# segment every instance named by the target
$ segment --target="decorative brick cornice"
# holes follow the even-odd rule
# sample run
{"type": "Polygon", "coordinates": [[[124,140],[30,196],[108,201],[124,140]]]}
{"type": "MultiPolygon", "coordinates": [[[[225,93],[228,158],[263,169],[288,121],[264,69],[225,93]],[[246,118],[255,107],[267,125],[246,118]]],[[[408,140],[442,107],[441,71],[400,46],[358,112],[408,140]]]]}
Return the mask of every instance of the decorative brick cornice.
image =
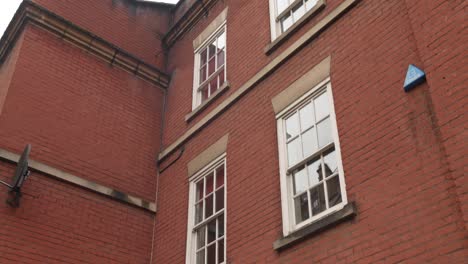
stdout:
{"type": "Polygon", "coordinates": [[[208,13],[208,10],[219,0],[199,0],[194,2],[194,3],[184,14],[171,28],[165,36],[163,40],[167,48],[172,47],[176,41],[180,38],[196,24],[202,17],[208,13]]]}
{"type": "Polygon", "coordinates": [[[3,63],[25,26],[29,23],[33,23],[50,32],[59,36],[63,39],[107,62],[114,66],[118,67],[142,79],[152,83],[163,90],[167,89],[170,80],[169,75],[120,48],[105,40],[59,16],[28,0],[23,2],[14,17],[0,41],[0,65],[3,63]]]}

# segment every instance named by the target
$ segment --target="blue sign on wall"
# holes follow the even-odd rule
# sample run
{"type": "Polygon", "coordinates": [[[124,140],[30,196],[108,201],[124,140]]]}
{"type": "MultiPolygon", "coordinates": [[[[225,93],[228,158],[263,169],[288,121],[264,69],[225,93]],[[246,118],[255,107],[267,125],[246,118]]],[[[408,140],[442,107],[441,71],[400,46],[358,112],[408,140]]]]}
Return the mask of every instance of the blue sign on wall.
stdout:
{"type": "Polygon", "coordinates": [[[411,63],[408,68],[408,69],[404,85],[404,89],[406,93],[407,92],[409,91],[426,80],[426,77],[425,72],[420,69],[411,63]]]}

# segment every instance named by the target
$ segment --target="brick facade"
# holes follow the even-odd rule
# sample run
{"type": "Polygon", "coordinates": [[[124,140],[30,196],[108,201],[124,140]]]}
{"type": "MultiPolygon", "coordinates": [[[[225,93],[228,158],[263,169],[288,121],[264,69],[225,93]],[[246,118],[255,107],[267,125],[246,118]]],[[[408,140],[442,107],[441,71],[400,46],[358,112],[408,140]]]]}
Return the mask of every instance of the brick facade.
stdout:
{"type": "MultiPolygon", "coordinates": [[[[196,15],[197,1],[184,0],[174,7],[156,4],[140,4],[122,0],[51,1],[35,0],[39,6],[110,43],[171,76],[169,87],[160,87],[95,56],[42,27],[30,22],[21,30],[0,69],[0,148],[17,153],[28,143],[33,144],[32,159],[85,179],[155,203],[156,214],[53,178],[36,170],[25,184],[21,208],[0,207],[0,263],[185,263],[189,191],[187,168],[192,160],[225,135],[229,135],[226,152],[227,172],[226,242],[228,263],[467,263],[468,184],[465,175],[467,149],[465,128],[466,80],[464,11],[468,7],[464,1],[358,1],[315,35],[291,52],[291,48],[348,0],[328,0],[322,9],[268,55],[264,49],[271,42],[269,1],[207,1],[202,13],[196,15]],[[327,57],[331,58],[330,76],[348,200],[357,204],[357,215],[279,251],[273,249],[273,243],[283,236],[277,129],[272,99],[327,57]],[[230,88],[187,123],[185,116],[192,111],[194,53],[193,40],[227,7],[227,78],[230,88]],[[402,88],[408,64],[415,64],[427,73],[427,81],[406,94],[402,88]],[[180,18],[192,21],[171,46],[162,41],[183,26],[180,18]],[[284,54],[288,54],[280,63],[259,78],[254,79],[284,54]],[[247,86],[241,96],[234,97],[247,86]],[[224,103],[235,97],[225,108],[224,103]]],[[[16,164],[0,158],[0,180],[8,180],[16,164]]],[[[0,201],[5,200],[7,191],[1,186],[0,201]]]]}

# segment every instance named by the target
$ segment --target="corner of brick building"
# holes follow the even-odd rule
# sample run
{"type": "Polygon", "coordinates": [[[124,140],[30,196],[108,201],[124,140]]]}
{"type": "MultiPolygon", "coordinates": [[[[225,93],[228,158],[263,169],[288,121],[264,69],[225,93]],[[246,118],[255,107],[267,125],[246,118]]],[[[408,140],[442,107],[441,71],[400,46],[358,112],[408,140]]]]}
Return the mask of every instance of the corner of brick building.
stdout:
{"type": "MultiPolygon", "coordinates": [[[[35,23],[25,23],[15,38],[14,44],[6,55],[0,68],[0,150],[20,154],[27,143],[33,144],[30,159],[87,182],[89,186],[104,186],[118,194],[117,198],[128,195],[144,200],[142,204],[155,202],[157,166],[156,158],[161,146],[160,138],[165,91],[160,86],[102,58],[35,23]]],[[[2,184],[0,191],[0,227],[0,263],[148,263],[150,258],[154,212],[132,205],[72,183],[58,179],[46,172],[33,169],[30,177],[24,185],[20,208],[12,209],[3,202],[7,199],[7,190],[2,184]]],[[[165,60],[161,42],[158,36],[168,29],[168,10],[149,7],[132,7],[122,1],[104,1],[35,1],[43,8],[117,47],[152,67],[164,69],[165,60]],[[100,19],[105,23],[95,23],[100,19]]],[[[0,180],[10,183],[16,164],[2,157],[0,161],[0,180]]]]}
{"type": "MultiPolygon", "coordinates": [[[[150,263],[186,263],[188,190],[187,164],[217,139],[229,132],[227,157],[228,185],[227,246],[228,263],[397,263],[460,263],[467,259],[466,228],[468,207],[467,184],[464,172],[466,151],[464,117],[466,70],[462,56],[462,1],[367,1],[363,0],[259,83],[251,91],[187,141],[166,160],[166,165],[175,160],[161,176],[157,187],[157,154],[194,126],[312,26],[307,24],[270,56],[264,55],[263,49],[270,40],[268,1],[219,1],[165,54],[162,37],[195,1],[185,0],[176,10],[136,7],[123,0],[83,1],[34,0],[38,4],[172,75],[171,84],[166,92],[122,69],[102,60],[33,24],[26,27],[0,69],[0,148],[19,153],[26,143],[34,143],[31,158],[94,182],[152,201],[159,187],[157,215],[52,178],[35,170],[25,186],[22,207],[16,210],[0,205],[0,224],[6,231],[0,233],[0,257],[11,263],[69,262],[74,263],[150,263]],[[358,209],[357,217],[279,252],[272,250],[272,243],[281,236],[282,219],[278,169],[278,148],[275,117],[271,107],[271,97],[280,92],[331,53],[331,76],[348,198],[356,202],[358,209]],[[227,65],[230,90],[188,124],[183,117],[191,111],[193,69],[193,40],[225,7],[229,7],[227,65]],[[427,72],[427,82],[410,93],[404,93],[400,87],[409,63],[416,63],[427,72]]],[[[7,179],[13,173],[14,164],[0,160],[0,179],[7,179]]],[[[308,23],[313,25],[343,1],[329,0],[327,9],[308,23]]],[[[6,191],[0,191],[0,202],[6,199],[6,191]]]]}

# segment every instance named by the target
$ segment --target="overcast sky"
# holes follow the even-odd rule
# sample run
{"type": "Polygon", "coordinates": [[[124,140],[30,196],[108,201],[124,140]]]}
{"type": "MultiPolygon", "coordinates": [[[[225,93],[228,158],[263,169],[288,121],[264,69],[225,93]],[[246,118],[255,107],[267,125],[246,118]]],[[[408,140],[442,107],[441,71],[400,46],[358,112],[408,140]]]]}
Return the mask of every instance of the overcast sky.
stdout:
{"type": "Polygon", "coordinates": [[[21,0],[2,0],[0,3],[0,34],[3,35],[4,30],[5,30],[13,16],[17,8],[21,2],[21,0]]]}
{"type": "MultiPolygon", "coordinates": [[[[4,30],[5,30],[13,16],[16,10],[22,1],[23,0],[0,0],[0,35],[3,35],[4,30]]],[[[175,3],[179,0],[164,0],[156,1],[152,0],[155,2],[160,2],[175,3]]],[[[76,0],[79,1],[81,0],[76,0]]],[[[94,0],[97,1],[99,0],[94,0]]]]}

